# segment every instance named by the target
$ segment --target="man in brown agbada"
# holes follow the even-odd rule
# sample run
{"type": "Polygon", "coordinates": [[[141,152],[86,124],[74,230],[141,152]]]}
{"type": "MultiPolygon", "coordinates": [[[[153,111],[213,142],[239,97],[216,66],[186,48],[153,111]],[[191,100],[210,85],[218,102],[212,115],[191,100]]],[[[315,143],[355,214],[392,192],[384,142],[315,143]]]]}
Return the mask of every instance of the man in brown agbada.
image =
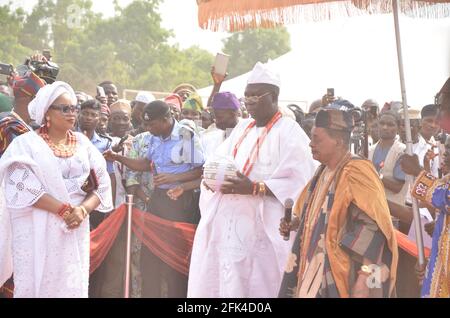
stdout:
{"type": "Polygon", "coordinates": [[[282,219],[280,231],[283,236],[291,230],[298,229],[291,253],[288,260],[280,291],[278,297],[303,297],[320,298],[353,297],[391,297],[394,293],[398,255],[395,235],[383,187],[371,162],[352,155],[349,151],[350,134],[353,128],[353,120],[351,114],[338,109],[332,105],[318,112],[312,132],[310,145],[314,159],[322,163],[313,178],[303,191],[294,209],[296,217],[288,224],[282,219]]]}

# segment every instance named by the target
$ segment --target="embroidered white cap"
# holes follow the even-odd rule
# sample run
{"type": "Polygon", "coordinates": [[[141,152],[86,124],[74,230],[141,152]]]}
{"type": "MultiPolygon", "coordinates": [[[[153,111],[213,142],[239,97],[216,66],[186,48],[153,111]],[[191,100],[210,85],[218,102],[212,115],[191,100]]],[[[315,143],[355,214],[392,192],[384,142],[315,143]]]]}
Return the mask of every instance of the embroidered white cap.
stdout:
{"type": "Polygon", "coordinates": [[[257,62],[252,71],[248,79],[247,84],[261,84],[261,83],[274,85],[280,88],[281,82],[279,73],[274,70],[271,64],[269,66],[270,60],[269,63],[264,64],[260,62],[257,62]]]}
{"type": "Polygon", "coordinates": [[[156,100],[154,96],[154,95],[149,92],[145,91],[139,91],[135,99],[135,101],[145,103],[143,104],[147,104],[151,102],[156,100]]]}

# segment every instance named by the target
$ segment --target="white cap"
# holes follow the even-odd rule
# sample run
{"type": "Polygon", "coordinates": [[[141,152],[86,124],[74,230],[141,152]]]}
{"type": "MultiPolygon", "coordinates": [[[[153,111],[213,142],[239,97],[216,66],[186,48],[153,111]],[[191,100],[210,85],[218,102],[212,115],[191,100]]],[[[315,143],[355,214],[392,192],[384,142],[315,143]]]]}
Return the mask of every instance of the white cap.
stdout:
{"type": "Polygon", "coordinates": [[[281,84],[280,77],[279,73],[273,70],[269,65],[269,63],[265,64],[261,63],[262,62],[257,62],[252,71],[248,79],[247,84],[258,84],[262,83],[267,84],[271,84],[280,87],[281,84]]]}
{"type": "Polygon", "coordinates": [[[154,96],[150,92],[144,91],[139,91],[135,99],[135,101],[145,103],[143,104],[147,104],[151,102],[156,100],[154,96]]]}
{"type": "MultiPolygon", "coordinates": [[[[421,118],[421,111],[416,109],[409,108],[408,110],[409,120],[420,120],[421,118]]],[[[399,115],[401,119],[404,119],[404,113],[403,109],[400,109],[398,112],[399,115]]]]}

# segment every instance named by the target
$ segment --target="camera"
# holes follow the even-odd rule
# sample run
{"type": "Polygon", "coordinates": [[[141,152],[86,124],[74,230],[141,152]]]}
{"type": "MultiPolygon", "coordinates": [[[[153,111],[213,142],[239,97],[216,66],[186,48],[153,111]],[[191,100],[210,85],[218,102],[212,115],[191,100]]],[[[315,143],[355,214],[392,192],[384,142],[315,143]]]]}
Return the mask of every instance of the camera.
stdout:
{"type": "Polygon", "coordinates": [[[56,81],[57,76],[59,72],[59,66],[55,63],[48,61],[38,61],[27,59],[24,64],[17,67],[17,71],[20,76],[24,76],[27,72],[31,71],[37,75],[37,76],[46,81],[47,84],[51,84],[56,81]]]}
{"type": "Polygon", "coordinates": [[[0,74],[4,75],[9,76],[13,73],[14,69],[12,65],[10,64],[0,63],[0,74]]]}
{"type": "Polygon", "coordinates": [[[45,80],[48,84],[52,84],[56,79],[59,72],[59,66],[55,63],[48,61],[49,62],[35,61],[29,61],[29,66],[31,71],[33,71],[36,75],[45,80]]]}
{"type": "Polygon", "coordinates": [[[351,143],[354,153],[358,154],[362,153],[366,158],[368,155],[369,139],[368,141],[369,127],[370,123],[378,117],[378,106],[371,106],[365,109],[361,109],[356,107],[350,110],[354,120],[355,126],[351,136],[351,143]]]}
{"type": "Polygon", "coordinates": [[[334,98],[334,88],[329,88],[327,89],[327,93],[326,95],[330,98],[334,98]]]}

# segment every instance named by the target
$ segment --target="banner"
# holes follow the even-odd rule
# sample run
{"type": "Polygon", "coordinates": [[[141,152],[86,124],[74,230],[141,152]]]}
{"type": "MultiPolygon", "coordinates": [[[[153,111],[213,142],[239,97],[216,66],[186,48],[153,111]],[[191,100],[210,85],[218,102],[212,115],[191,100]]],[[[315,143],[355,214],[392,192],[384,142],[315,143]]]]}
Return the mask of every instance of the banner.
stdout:
{"type": "MultiPolygon", "coordinates": [[[[141,242],[154,254],[171,267],[181,273],[187,276],[189,269],[190,258],[196,227],[194,224],[170,221],[164,219],[147,212],[142,211],[134,208],[132,215],[132,231],[141,242]]],[[[90,252],[90,275],[96,270],[104,260],[112,246],[124,222],[127,212],[127,208],[124,203],[113,212],[94,230],[90,234],[91,239],[90,252]]]]}
{"type": "MultiPolygon", "coordinates": [[[[407,235],[406,235],[402,233],[395,229],[395,233],[397,238],[398,247],[402,249],[412,256],[416,258],[418,258],[418,249],[416,243],[416,242],[410,240],[407,235]]],[[[425,247],[424,249],[425,257],[428,258],[431,252],[429,248],[425,247]]]]}

